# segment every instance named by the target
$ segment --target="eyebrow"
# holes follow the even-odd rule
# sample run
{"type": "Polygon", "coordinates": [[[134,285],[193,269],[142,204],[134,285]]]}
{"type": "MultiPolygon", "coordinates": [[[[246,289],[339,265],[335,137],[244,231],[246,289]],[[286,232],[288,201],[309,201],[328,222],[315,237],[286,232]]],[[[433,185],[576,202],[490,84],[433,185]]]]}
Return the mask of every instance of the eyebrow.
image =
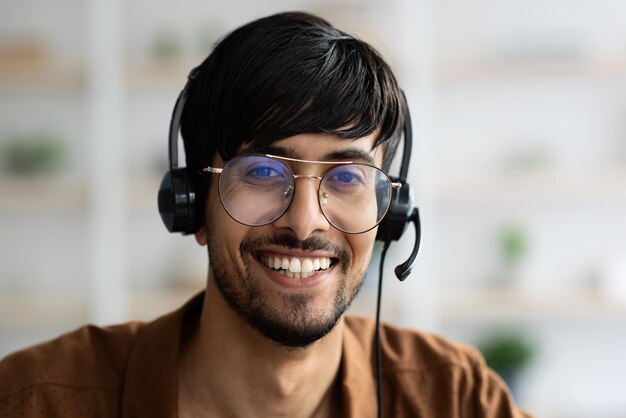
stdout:
{"type": "Polygon", "coordinates": [[[348,149],[335,151],[325,155],[322,160],[335,161],[340,161],[344,160],[357,161],[367,162],[369,164],[374,165],[375,161],[371,154],[363,150],[354,148],[350,148],[348,149]]]}
{"type": "MultiPolygon", "coordinates": [[[[372,155],[364,150],[357,148],[349,148],[341,150],[337,150],[324,155],[319,161],[346,161],[365,162],[372,165],[375,165],[375,161],[372,155]]],[[[257,149],[249,150],[256,153],[269,154],[284,157],[298,159],[303,159],[293,148],[270,145],[269,146],[261,147],[257,149]]]]}

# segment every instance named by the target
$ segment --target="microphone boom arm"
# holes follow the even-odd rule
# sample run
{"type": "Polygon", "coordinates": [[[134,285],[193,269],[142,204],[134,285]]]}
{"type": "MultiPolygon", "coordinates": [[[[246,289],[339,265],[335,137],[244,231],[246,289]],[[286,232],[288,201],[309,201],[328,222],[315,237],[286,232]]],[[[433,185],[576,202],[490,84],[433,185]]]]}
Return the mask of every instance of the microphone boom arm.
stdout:
{"type": "Polygon", "coordinates": [[[420,221],[419,212],[418,208],[414,208],[408,220],[413,223],[415,227],[415,241],[413,249],[411,254],[409,258],[403,263],[395,267],[394,272],[397,277],[400,281],[404,281],[410,274],[412,270],[413,265],[419,252],[421,237],[421,228],[420,221]]]}

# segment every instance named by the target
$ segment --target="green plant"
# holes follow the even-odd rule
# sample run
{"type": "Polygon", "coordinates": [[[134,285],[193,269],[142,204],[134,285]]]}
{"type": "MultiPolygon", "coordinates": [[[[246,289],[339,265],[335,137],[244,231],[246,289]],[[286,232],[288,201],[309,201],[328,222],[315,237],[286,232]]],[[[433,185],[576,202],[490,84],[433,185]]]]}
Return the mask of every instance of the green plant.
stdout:
{"type": "Polygon", "coordinates": [[[502,376],[514,376],[528,364],[532,360],[535,355],[535,346],[521,332],[511,331],[502,331],[493,334],[484,339],[479,348],[483,355],[488,365],[502,376]]]}
{"type": "Polygon", "coordinates": [[[178,33],[172,29],[162,29],[156,33],[152,41],[151,52],[156,59],[165,61],[174,59],[180,55],[182,49],[182,45],[178,33]]]}
{"type": "Polygon", "coordinates": [[[520,226],[512,225],[503,230],[500,235],[500,244],[503,258],[506,264],[515,264],[523,258],[527,250],[527,237],[524,228],[520,226]]]}
{"type": "Polygon", "coordinates": [[[34,133],[18,135],[6,142],[2,148],[3,165],[7,172],[20,175],[51,173],[59,169],[62,163],[64,154],[64,148],[63,143],[57,136],[46,133],[34,133]]]}

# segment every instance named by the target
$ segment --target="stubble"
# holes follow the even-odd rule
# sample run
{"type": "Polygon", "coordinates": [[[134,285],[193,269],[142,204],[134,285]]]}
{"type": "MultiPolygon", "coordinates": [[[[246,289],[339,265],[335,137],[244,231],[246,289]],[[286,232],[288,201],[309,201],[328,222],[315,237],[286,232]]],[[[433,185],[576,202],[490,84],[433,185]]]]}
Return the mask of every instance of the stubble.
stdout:
{"type": "Polygon", "coordinates": [[[360,271],[351,271],[352,255],[342,247],[318,237],[311,237],[301,242],[292,236],[283,234],[276,234],[265,237],[247,237],[241,242],[239,250],[243,263],[243,270],[235,263],[230,263],[219,252],[216,237],[209,231],[208,247],[210,267],[217,287],[230,308],[250,326],[255,330],[280,346],[292,348],[302,348],[307,347],[327,335],[337,324],[361,288],[366,272],[366,267],[360,271]],[[277,245],[285,248],[309,251],[318,250],[329,251],[336,256],[337,281],[332,303],[325,312],[314,312],[312,308],[314,296],[304,293],[284,293],[280,295],[282,307],[271,306],[258,278],[254,277],[249,266],[254,260],[251,252],[263,245],[277,245]],[[351,289],[349,283],[356,283],[351,289]]]}

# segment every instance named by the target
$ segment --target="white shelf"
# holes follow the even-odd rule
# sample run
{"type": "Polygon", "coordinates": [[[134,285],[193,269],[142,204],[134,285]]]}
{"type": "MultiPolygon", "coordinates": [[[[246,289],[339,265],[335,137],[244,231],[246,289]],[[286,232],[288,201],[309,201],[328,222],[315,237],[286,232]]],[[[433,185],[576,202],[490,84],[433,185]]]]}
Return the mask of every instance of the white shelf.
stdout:
{"type": "MultiPolygon", "coordinates": [[[[511,288],[478,288],[459,293],[443,292],[436,302],[437,311],[436,316],[442,327],[461,324],[468,325],[552,324],[596,325],[601,324],[626,324],[626,301],[620,302],[591,291],[570,291],[559,293],[552,291],[543,292],[527,291],[511,288]]],[[[400,295],[388,291],[383,295],[382,314],[384,320],[393,322],[402,319],[406,308],[406,300],[400,295]]],[[[371,317],[375,314],[376,298],[376,289],[364,288],[354,301],[350,309],[351,314],[371,317]]]]}
{"type": "MultiPolygon", "coordinates": [[[[0,201],[0,211],[4,212],[61,210],[68,211],[83,210],[89,202],[89,193],[86,181],[79,179],[72,179],[57,177],[29,176],[9,176],[0,179],[0,194],[5,197],[0,201]]],[[[128,204],[132,208],[139,208],[156,207],[157,195],[161,178],[147,176],[130,178],[126,183],[126,195],[128,204]]]]}
{"type": "Polygon", "coordinates": [[[37,93],[54,90],[67,91],[82,90],[85,86],[85,76],[82,68],[78,65],[69,64],[63,65],[55,63],[44,62],[40,62],[33,65],[6,65],[0,66],[0,90],[6,91],[17,91],[21,93],[27,91],[37,93]]]}
{"type": "Polygon", "coordinates": [[[603,59],[573,58],[554,59],[546,58],[531,58],[489,59],[460,61],[444,60],[439,63],[437,70],[437,79],[440,84],[457,84],[475,82],[491,82],[495,80],[507,81],[543,78],[557,78],[570,77],[603,80],[616,79],[626,81],[626,57],[616,56],[603,59]]]}
{"type": "Polygon", "coordinates": [[[191,70],[202,62],[207,57],[201,56],[183,57],[167,60],[132,61],[126,65],[124,72],[124,81],[127,87],[134,91],[140,91],[144,90],[150,92],[168,90],[182,90],[185,84],[188,75],[191,70]]]}
{"type": "MultiPolygon", "coordinates": [[[[13,91],[21,93],[31,91],[38,94],[44,91],[83,91],[86,86],[85,69],[80,64],[59,63],[43,61],[29,64],[22,64],[0,65],[0,90],[7,91],[13,91]]],[[[184,57],[168,60],[133,61],[126,64],[123,70],[123,82],[125,87],[134,90],[158,91],[176,89],[181,89],[184,85],[190,70],[201,63],[205,57],[199,56],[195,57],[184,57]]]]}
{"type": "Polygon", "coordinates": [[[544,323],[565,322],[579,325],[583,323],[626,323],[626,302],[620,302],[612,300],[590,291],[565,291],[561,293],[553,292],[526,291],[513,289],[484,289],[454,294],[447,294],[440,299],[440,320],[446,324],[470,323],[477,324],[508,323],[544,323]]]}
{"type": "Polygon", "coordinates": [[[85,183],[79,179],[71,179],[37,176],[28,177],[11,176],[0,178],[0,193],[4,197],[0,202],[0,210],[7,212],[11,211],[36,210],[48,210],[52,209],[71,210],[80,209],[84,207],[87,201],[87,192],[85,183]]]}
{"type": "MultiPolygon", "coordinates": [[[[66,326],[67,330],[92,321],[88,295],[79,293],[65,294],[47,293],[21,290],[11,291],[4,290],[0,294],[0,330],[18,330],[22,331],[30,329],[61,328],[66,326]]],[[[143,320],[148,321],[178,308],[202,289],[203,282],[196,285],[183,286],[167,289],[147,289],[133,290],[128,292],[127,320],[143,320]]]]}
{"type": "Polygon", "coordinates": [[[620,204],[626,204],[626,168],[571,171],[546,170],[531,172],[522,172],[494,173],[479,175],[471,175],[460,178],[453,178],[443,179],[438,185],[438,201],[443,204],[476,203],[514,203],[534,201],[539,202],[588,202],[593,201],[620,204]]]}

